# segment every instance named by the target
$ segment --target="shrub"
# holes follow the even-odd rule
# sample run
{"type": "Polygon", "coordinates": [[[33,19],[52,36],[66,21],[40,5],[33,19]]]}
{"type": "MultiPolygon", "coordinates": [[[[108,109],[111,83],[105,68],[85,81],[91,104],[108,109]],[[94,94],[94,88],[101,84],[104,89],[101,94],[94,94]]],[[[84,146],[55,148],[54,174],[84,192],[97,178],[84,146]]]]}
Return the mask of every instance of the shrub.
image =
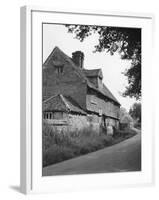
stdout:
{"type": "Polygon", "coordinates": [[[44,123],[43,130],[43,166],[45,166],[57,163],[71,158],[89,153],[98,150],[116,143],[119,142],[125,138],[125,139],[134,135],[136,132],[132,130],[116,130],[114,138],[111,136],[105,135],[105,134],[101,132],[98,135],[95,131],[91,131],[93,130],[88,128],[81,131],[79,131],[71,132],[66,134],[62,132],[60,133],[54,129],[53,129],[45,124],[44,123]]]}
{"type": "Polygon", "coordinates": [[[117,130],[114,136],[115,137],[125,137],[123,138],[127,137],[130,137],[136,135],[136,131],[135,131],[132,129],[126,129],[122,130],[117,130]]]}
{"type": "Polygon", "coordinates": [[[60,162],[61,161],[69,159],[74,157],[75,156],[71,149],[71,148],[64,146],[60,146],[55,144],[55,145],[52,146],[43,153],[43,166],[45,166],[60,162]]]}
{"type": "Polygon", "coordinates": [[[134,125],[134,128],[141,129],[141,123],[137,122],[139,123],[135,123],[134,125]]]}

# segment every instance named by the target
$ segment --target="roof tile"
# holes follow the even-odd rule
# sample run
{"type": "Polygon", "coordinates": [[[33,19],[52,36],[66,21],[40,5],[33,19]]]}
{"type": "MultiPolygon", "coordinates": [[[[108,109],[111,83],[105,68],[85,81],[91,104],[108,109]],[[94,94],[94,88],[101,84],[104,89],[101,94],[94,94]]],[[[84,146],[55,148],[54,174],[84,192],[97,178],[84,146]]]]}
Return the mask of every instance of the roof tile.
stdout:
{"type": "Polygon", "coordinates": [[[118,101],[106,86],[103,83],[103,88],[101,89],[102,88],[98,88],[92,83],[91,83],[87,77],[96,75],[94,76],[100,75],[100,77],[102,73],[101,69],[91,69],[93,70],[82,69],[76,66],[75,64],[69,56],[68,56],[62,51],[57,47],[55,47],[49,56],[44,63],[43,66],[47,66],[47,64],[53,55],[54,53],[58,53],[62,55],[64,59],[65,59],[76,72],[82,80],[86,81],[88,87],[92,88],[93,89],[97,92],[98,92],[106,97],[107,97],[115,102],[120,105],[120,103],[118,101]]]}
{"type": "Polygon", "coordinates": [[[43,102],[43,111],[58,111],[69,112],[71,111],[77,113],[86,115],[85,114],[87,113],[83,110],[82,110],[75,100],[74,101],[71,97],[62,95],[63,94],[59,94],[54,96],[53,96],[44,101],[43,102]]]}

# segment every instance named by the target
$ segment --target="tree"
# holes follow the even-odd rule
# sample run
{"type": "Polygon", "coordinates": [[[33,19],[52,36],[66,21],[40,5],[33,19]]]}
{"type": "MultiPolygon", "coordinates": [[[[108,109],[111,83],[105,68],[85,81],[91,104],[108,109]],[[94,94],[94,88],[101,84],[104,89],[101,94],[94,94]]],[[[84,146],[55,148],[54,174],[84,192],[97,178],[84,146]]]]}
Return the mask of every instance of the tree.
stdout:
{"type": "Polygon", "coordinates": [[[122,119],[125,115],[129,114],[128,113],[124,107],[120,107],[119,115],[119,119],[122,119]]]}
{"type": "Polygon", "coordinates": [[[122,96],[127,96],[134,97],[137,99],[141,99],[141,29],[137,28],[124,28],[116,27],[100,26],[78,25],[66,25],[67,29],[68,27],[68,32],[74,34],[76,39],[77,38],[82,42],[86,38],[95,33],[99,35],[98,43],[95,47],[94,52],[104,52],[102,51],[108,52],[112,55],[116,52],[117,52],[121,55],[121,59],[127,59],[131,60],[131,67],[124,72],[124,75],[127,76],[128,80],[128,86],[127,86],[125,91],[122,96]]]}
{"type": "Polygon", "coordinates": [[[120,110],[119,114],[119,118],[121,123],[131,123],[133,120],[129,113],[127,112],[125,108],[121,107],[120,110]]]}
{"type": "Polygon", "coordinates": [[[130,108],[129,113],[133,119],[134,119],[138,122],[141,123],[141,103],[134,103],[132,107],[130,108]]]}

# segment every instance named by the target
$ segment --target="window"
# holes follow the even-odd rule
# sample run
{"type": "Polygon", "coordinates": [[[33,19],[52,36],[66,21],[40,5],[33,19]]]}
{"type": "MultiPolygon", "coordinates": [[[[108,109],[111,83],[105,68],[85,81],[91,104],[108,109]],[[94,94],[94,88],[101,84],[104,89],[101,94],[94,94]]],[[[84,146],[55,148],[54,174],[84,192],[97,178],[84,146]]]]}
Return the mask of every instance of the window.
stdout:
{"type": "Polygon", "coordinates": [[[56,66],[57,72],[58,74],[62,74],[63,73],[64,65],[58,65],[60,66],[56,66]]]}
{"type": "Polygon", "coordinates": [[[63,64],[60,68],[60,73],[63,73],[63,67],[64,69],[63,64]]]}
{"type": "Polygon", "coordinates": [[[50,112],[45,112],[43,116],[45,120],[46,119],[51,119],[52,117],[52,113],[50,112]]]}
{"type": "Polygon", "coordinates": [[[95,98],[92,94],[90,97],[90,100],[91,104],[97,105],[97,103],[95,98]]]}
{"type": "Polygon", "coordinates": [[[91,104],[97,105],[97,103],[93,100],[91,100],[91,104]]]}
{"type": "Polygon", "coordinates": [[[67,117],[67,114],[63,112],[44,112],[43,117],[45,119],[56,119],[57,120],[62,119],[67,117]]]}

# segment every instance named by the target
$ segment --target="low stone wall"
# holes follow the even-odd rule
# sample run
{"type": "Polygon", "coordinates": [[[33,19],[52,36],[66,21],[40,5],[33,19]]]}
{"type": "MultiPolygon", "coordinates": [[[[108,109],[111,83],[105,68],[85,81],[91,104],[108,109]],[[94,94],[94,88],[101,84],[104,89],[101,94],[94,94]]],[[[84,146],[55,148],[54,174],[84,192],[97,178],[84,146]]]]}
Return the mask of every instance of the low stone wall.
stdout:
{"type": "MultiPolygon", "coordinates": [[[[73,132],[77,132],[82,130],[83,129],[87,129],[92,130],[92,131],[97,133],[98,134],[100,133],[101,123],[104,127],[104,125],[102,121],[102,117],[99,116],[94,114],[90,114],[86,116],[85,115],[67,114],[67,116],[63,119],[59,120],[51,119],[44,119],[44,122],[48,124],[56,131],[60,133],[61,132],[66,133],[73,132]]],[[[116,120],[111,118],[107,118],[104,120],[106,120],[105,124],[107,127],[108,123],[115,127],[116,128],[118,128],[119,124],[118,120],[116,120]]]]}
{"type": "Polygon", "coordinates": [[[70,130],[69,129],[68,119],[67,118],[65,119],[58,120],[54,119],[44,119],[43,122],[44,123],[48,124],[55,132],[59,132],[60,133],[61,132],[66,133],[70,130]]]}
{"type": "Polygon", "coordinates": [[[68,119],[69,129],[71,132],[75,131],[79,131],[83,129],[88,127],[87,118],[87,116],[81,115],[75,115],[69,114],[68,119]]]}
{"type": "Polygon", "coordinates": [[[52,119],[44,119],[43,121],[49,125],[56,131],[60,133],[61,132],[66,133],[79,131],[83,129],[88,127],[87,118],[86,116],[82,115],[78,115],[68,114],[66,118],[58,120],[52,119]]]}
{"type": "Polygon", "coordinates": [[[61,132],[66,133],[73,132],[77,132],[83,130],[81,129],[86,129],[88,128],[93,131],[97,132],[98,135],[100,128],[101,118],[96,115],[90,115],[86,116],[82,115],[68,114],[66,118],[64,119],[59,120],[51,119],[44,119],[43,121],[49,125],[56,131],[60,133],[61,132]]]}

